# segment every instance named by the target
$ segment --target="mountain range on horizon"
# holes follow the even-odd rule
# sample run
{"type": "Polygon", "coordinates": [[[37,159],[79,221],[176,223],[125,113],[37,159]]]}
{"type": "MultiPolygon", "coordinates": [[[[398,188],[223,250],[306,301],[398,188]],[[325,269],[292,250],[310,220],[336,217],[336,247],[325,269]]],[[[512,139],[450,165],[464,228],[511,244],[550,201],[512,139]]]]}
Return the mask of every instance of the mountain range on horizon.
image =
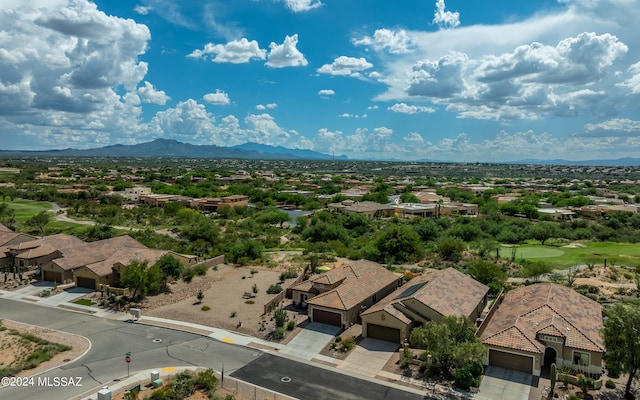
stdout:
{"type": "MultiPolygon", "coordinates": [[[[213,145],[196,145],[185,143],[172,139],[156,139],[152,141],[131,145],[125,145],[119,144],[89,149],[59,149],[34,151],[30,150],[0,150],[0,156],[20,155],[25,156],[94,157],[156,157],[179,158],[185,157],[192,158],[230,159],[295,160],[350,160],[346,155],[333,156],[307,149],[291,149],[280,146],[274,146],[251,142],[229,147],[213,145]]],[[[529,164],[587,166],[640,166],[640,158],[625,157],[627,158],[576,161],[559,159],[549,160],[527,159],[504,162],[495,162],[499,164],[529,164]]],[[[459,162],[454,160],[395,160],[371,159],[352,160],[355,161],[428,162],[459,162]]]]}

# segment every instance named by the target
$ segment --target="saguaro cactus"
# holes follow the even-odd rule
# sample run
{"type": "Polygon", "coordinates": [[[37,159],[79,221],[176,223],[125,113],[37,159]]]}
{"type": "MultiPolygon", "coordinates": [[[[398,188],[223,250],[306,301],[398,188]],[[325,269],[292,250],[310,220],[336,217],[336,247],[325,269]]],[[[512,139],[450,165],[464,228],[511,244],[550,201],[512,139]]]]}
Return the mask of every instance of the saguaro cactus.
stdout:
{"type": "Polygon", "coordinates": [[[550,367],[550,386],[548,398],[553,400],[554,393],[557,377],[557,371],[556,364],[552,363],[550,367]]]}

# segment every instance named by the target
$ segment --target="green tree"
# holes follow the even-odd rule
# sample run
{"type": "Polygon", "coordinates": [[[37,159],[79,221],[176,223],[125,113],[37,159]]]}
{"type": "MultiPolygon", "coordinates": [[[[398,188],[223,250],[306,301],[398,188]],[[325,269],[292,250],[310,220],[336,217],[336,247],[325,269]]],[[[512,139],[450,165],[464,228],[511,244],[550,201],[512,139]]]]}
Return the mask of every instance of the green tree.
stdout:
{"type": "Polygon", "coordinates": [[[457,238],[445,237],[438,241],[436,250],[444,260],[452,261],[456,262],[462,260],[462,253],[465,249],[465,244],[461,240],[457,238]]]}
{"type": "Polygon", "coordinates": [[[553,269],[552,265],[545,262],[526,261],[522,268],[522,274],[524,278],[530,278],[537,282],[544,275],[551,273],[553,269]]]}
{"type": "Polygon", "coordinates": [[[631,398],[631,385],[636,376],[640,366],[640,308],[637,303],[631,304],[623,304],[619,303],[607,308],[607,318],[604,322],[603,335],[605,348],[607,349],[604,359],[609,370],[613,370],[628,374],[628,377],[625,389],[625,398],[631,398]]]}
{"type": "Polygon", "coordinates": [[[451,350],[451,364],[457,368],[465,367],[471,363],[482,363],[486,353],[486,348],[477,337],[476,339],[472,341],[459,343],[453,346],[451,350]]]}
{"type": "Polygon", "coordinates": [[[438,362],[447,363],[451,349],[454,344],[449,327],[445,324],[441,324],[433,321],[429,321],[422,327],[415,328],[411,331],[410,338],[410,342],[413,347],[427,350],[432,356],[434,360],[438,362]]]}
{"type": "Polygon", "coordinates": [[[421,255],[422,251],[420,247],[420,239],[418,234],[406,225],[396,225],[394,224],[379,233],[374,240],[373,244],[378,253],[376,261],[385,262],[392,262],[401,263],[418,259],[421,255]]]}
{"type": "Polygon", "coordinates": [[[34,227],[38,229],[40,233],[44,233],[44,228],[49,222],[51,218],[51,214],[46,211],[42,211],[37,214],[26,220],[25,223],[26,225],[34,227]]]}
{"type": "Polygon", "coordinates": [[[198,301],[198,303],[201,303],[204,298],[204,294],[202,290],[199,290],[197,293],[196,297],[198,301]]]}
{"type": "Polygon", "coordinates": [[[148,268],[148,261],[143,261],[133,260],[130,264],[124,267],[120,274],[120,284],[132,291],[132,297],[135,297],[139,294],[143,296],[148,293],[159,289],[162,281],[162,271],[156,266],[148,268]]]}
{"type": "Polygon", "coordinates": [[[96,224],[86,228],[84,236],[86,241],[96,241],[108,239],[114,237],[116,233],[114,228],[112,226],[104,224],[96,224]]]}
{"type": "Polygon", "coordinates": [[[502,286],[508,277],[500,265],[484,260],[475,260],[467,263],[467,270],[470,276],[471,276],[476,280],[486,285],[487,285],[493,282],[497,283],[502,286]]]}
{"type": "Polygon", "coordinates": [[[183,266],[182,265],[177,258],[168,253],[167,253],[158,260],[155,265],[161,270],[164,283],[165,287],[167,282],[170,277],[175,278],[179,278],[183,270],[183,266]]]}
{"type": "Polygon", "coordinates": [[[530,228],[529,233],[532,238],[540,241],[544,245],[547,240],[557,235],[557,225],[553,222],[543,221],[532,225],[530,228]]]}

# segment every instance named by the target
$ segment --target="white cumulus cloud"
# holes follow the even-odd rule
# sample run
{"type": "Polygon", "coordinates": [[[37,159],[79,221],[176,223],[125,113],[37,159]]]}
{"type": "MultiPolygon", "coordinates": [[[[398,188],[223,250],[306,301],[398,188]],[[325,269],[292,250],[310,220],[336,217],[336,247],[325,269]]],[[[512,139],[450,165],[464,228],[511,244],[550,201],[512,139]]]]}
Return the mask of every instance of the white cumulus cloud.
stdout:
{"type": "Polygon", "coordinates": [[[365,36],[359,39],[352,39],[352,43],[355,45],[371,46],[375,51],[385,50],[392,54],[399,54],[408,53],[413,50],[415,44],[406,31],[402,29],[395,31],[387,29],[379,29],[374,32],[373,37],[365,36]]]}
{"type": "Polygon", "coordinates": [[[266,50],[260,48],[257,41],[253,40],[250,41],[244,37],[239,40],[234,40],[224,44],[216,44],[210,43],[206,44],[202,50],[197,49],[188,55],[188,57],[198,59],[206,59],[213,55],[211,61],[218,63],[233,63],[235,64],[246,63],[254,59],[262,60],[266,58],[266,50]]]}
{"type": "Polygon", "coordinates": [[[323,89],[318,91],[318,95],[321,97],[327,98],[331,96],[335,95],[335,91],[331,89],[323,89]]]}
{"type": "Polygon", "coordinates": [[[278,107],[279,106],[275,103],[269,103],[267,104],[259,104],[254,107],[258,110],[274,109],[278,107]]]}
{"type": "Polygon", "coordinates": [[[424,113],[432,113],[436,111],[434,108],[423,106],[418,106],[408,105],[404,103],[396,103],[387,109],[399,113],[409,114],[424,113]]]}
{"type": "Polygon", "coordinates": [[[156,90],[152,84],[146,81],[145,80],[144,87],[138,88],[138,94],[142,99],[145,103],[151,103],[161,105],[165,105],[170,98],[165,92],[160,90],[156,90]]]}
{"type": "Polygon", "coordinates": [[[308,62],[302,53],[297,49],[298,39],[298,35],[296,34],[290,36],[286,36],[284,42],[281,44],[277,44],[273,42],[270,45],[270,51],[268,56],[268,60],[265,65],[275,68],[306,66],[308,62]]]}
{"type": "Polygon", "coordinates": [[[345,56],[340,56],[334,60],[332,64],[326,64],[320,67],[317,72],[331,75],[348,76],[357,77],[361,76],[361,72],[373,67],[373,64],[369,62],[363,57],[358,58],[345,56]]]}
{"type": "Polygon", "coordinates": [[[227,105],[231,102],[228,94],[222,90],[218,89],[213,93],[204,94],[203,98],[207,103],[215,105],[227,105]]]}
{"type": "Polygon", "coordinates": [[[324,4],[319,0],[283,0],[288,9],[296,13],[300,12],[304,12],[321,7],[324,4]]]}
{"type": "Polygon", "coordinates": [[[460,23],[460,13],[456,12],[445,11],[446,6],[444,0],[436,0],[436,9],[434,14],[433,23],[443,28],[453,28],[457,27],[460,23]]]}

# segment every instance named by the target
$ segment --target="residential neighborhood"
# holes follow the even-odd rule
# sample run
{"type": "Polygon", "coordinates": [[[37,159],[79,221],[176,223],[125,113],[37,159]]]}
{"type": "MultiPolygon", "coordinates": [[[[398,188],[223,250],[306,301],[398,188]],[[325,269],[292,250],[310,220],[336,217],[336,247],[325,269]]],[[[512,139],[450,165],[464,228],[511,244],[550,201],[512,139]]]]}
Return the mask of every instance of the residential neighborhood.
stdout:
{"type": "MultiPolygon", "coordinates": [[[[58,165],[32,168],[12,161],[0,188],[0,266],[3,272],[3,297],[78,310],[114,318],[126,318],[216,333],[215,329],[256,338],[257,348],[316,362],[341,371],[350,369],[385,382],[404,382],[407,390],[455,393],[461,399],[489,393],[497,370],[521,375],[538,384],[519,386],[528,400],[549,395],[552,375],[566,380],[564,394],[626,389],[628,375],[617,373],[607,353],[606,323],[609,307],[631,301],[637,290],[636,251],[640,180],[613,178],[591,179],[581,176],[588,171],[575,168],[576,179],[507,177],[511,167],[488,179],[389,173],[400,166],[391,163],[375,174],[345,171],[346,165],[314,164],[314,171],[294,172],[272,163],[231,161],[218,170],[180,164],[161,168],[144,163],[140,166],[111,168],[50,160],[58,165]],[[462,371],[476,371],[475,364],[482,367],[479,374],[464,384],[462,371]],[[579,386],[577,378],[587,376],[591,386],[579,386]],[[71,299],[75,289],[77,304],[56,297],[71,299]]],[[[427,171],[441,171],[430,165],[427,171]]]]}

